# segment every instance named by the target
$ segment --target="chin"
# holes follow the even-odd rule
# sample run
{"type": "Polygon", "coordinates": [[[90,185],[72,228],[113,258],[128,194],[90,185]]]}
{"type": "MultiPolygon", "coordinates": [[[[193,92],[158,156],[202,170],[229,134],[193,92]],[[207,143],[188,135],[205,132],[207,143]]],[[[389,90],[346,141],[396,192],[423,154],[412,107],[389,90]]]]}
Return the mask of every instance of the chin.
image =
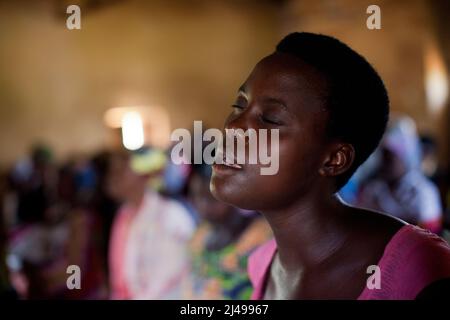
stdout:
{"type": "Polygon", "coordinates": [[[244,184],[237,181],[228,181],[234,179],[228,179],[221,176],[216,175],[213,173],[210,183],[210,190],[213,196],[218,200],[225,203],[238,208],[250,210],[257,210],[252,205],[249,200],[249,192],[251,197],[252,192],[247,187],[247,190],[244,189],[244,184]]]}
{"type": "Polygon", "coordinates": [[[271,189],[269,193],[259,187],[263,184],[259,181],[253,181],[248,177],[243,181],[240,179],[235,179],[238,177],[225,177],[213,174],[210,183],[210,191],[215,198],[220,201],[241,209],[257,211],[263,211],[273,207],[269,204],[274,200],[273,198],[276,194],[271,189]]]}

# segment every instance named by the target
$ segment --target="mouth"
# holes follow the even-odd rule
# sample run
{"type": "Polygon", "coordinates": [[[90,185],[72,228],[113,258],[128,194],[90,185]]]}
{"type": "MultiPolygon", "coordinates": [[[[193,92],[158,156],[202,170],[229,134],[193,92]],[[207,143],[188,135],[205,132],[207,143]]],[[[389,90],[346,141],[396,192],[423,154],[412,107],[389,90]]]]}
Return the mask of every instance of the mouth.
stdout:
{"type": "Polygon", "coordinates": [[[231,168],[238,169],[243,169],[243,166],[236,163],[231,163],[226,161],[226,159],[224,159],[223,165],[231,168]]]}
{"type": "Polygon", "coordinates": [[[218,161],[212,165],[214,170],[215,171],[221,172],[230,170],[235,171],[241,170],[243,169],[243,165],[238,164],[236,160],[236,157],[234,157],[233,161],[230,162],[226,157],[222,150],[217,150],[217,154],[216,158],[217,160],[221,160],[220,162],[218,161]]]}
{"type": "Polygon", "coordinates": [[[222,175],[226,176],[235,174],[243,170],[242,166],[241,166],[234,164],[233,165],[222,163],[224,164],[220,164],[216,163],[212,165],[213,173],[220,176],[222,175]]]}

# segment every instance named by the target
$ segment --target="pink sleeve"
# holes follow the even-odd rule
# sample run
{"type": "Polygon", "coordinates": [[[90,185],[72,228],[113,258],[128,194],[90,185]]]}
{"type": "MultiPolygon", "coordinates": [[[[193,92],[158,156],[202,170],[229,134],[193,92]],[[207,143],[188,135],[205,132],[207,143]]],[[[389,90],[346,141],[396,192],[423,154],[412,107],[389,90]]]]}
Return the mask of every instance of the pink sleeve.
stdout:
{"type": "Polygon", "coordinates": [[[129,299],[130,297],[124,277],[123,267],[124,255],[130,219],[128,214],[125,209],[120,209],[114,221],[111,232],[109,251],[110,286],[111,295],[111,299],[120,300],[129,299]]]}
{"type": "Polygon", "coordinates": [[[263,295],[263,289],[265,277],[267,272],[269,268],[274,254],[276,250],[276,243],[274,239],[272,239],[259,247],[250,255],[248,263],[248,272],[250,280],[254,289],[250,300],[258,300],[262,299],[263,295]]]}
{"type": "Polygon", "coordinates": [[[411,225],[402,228],[388,245],[382,258],[379,265],[381,272],[381,288],[370,290],[366,288],[359,299],[413,300],[427,286],[438,280],[450,277],[450,247],[445,241],[428,231],[411,225]]]}

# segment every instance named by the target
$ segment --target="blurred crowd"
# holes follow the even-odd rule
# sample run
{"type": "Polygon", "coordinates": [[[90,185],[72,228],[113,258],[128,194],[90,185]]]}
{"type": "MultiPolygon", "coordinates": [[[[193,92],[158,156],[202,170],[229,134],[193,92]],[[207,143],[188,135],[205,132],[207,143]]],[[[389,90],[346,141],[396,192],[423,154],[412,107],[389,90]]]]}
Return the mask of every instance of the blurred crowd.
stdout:
{"type": "Polygon", "coordinates": [[[350,204],[388,213],[409,223],[417,225],[443,236],[444,231],[449,225],[448,201],[449,193],[448,173],[441,171],[438,164],[437,145],[431,136],[419,136],[417,130],[415,122],[407,116],[393,114],[383,138],[378,148],[353,176],[348,183],[340,192],[341,197],[350,204]]]}
{"type": "MultiPolygon", "coordinates": [[[[147,147],[131,152],[123,150],[101,152],[93,156],[76,156],[61,164],[54,159],[51,149],[39,144],[26,156],[15,163],[0,179],[1,222],[0,227],[0,298],[25,299],[248,299],[252,290],[246,271],[248,254],[271,237],[271,232],[266,222],[258,213],[241,210],[217,201],[209,192],[211,167],[207,165],[175,165],[170,160],[170,151],[147,147]],[[78,265],[81,271],[81,289],[68,289],[67,282],[69,265],[78,265]]],[[[392,119],[385,136],[378,149],[339,193],[347,203],[385,212],[411,223],[419,225],[441,235],[449,226],[449,212],[444,200],[448,197],[448,176],[438,170],[435,142],[429,137],[419,137],[413,121],[405,116],[392,119]]]]}
{"type": "Polygon", "coordinates": [[[1,275],[1,293],[3,297],[26,299],[248,299],[252,289],[246,273],[246,258],[253,249],[271,237],[270,228],[258,213],[239,210],[215,200],[209,192],[211,169],[208,165],[175,165],[170,161],[169,150],[146,147],[134,152],[124,151],[102,152],[92,157],[78,156],[61,165],[55,163],[50,148],[40,145],[34,147],[30,155],[19,160],[2,178],[1,275]],[[69,289],[67,285],[68,274],[67,267],[71,265],[79,266],[81,273],[81,290],[69,289]]]}

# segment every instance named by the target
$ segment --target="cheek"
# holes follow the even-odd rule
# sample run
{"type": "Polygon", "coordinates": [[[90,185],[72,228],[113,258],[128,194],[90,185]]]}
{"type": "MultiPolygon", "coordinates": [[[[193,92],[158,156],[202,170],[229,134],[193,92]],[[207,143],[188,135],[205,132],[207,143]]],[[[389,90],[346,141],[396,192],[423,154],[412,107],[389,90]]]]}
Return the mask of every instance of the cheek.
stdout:
{"type": "Polygon", "coordinates": [[[294,142],[291,141],[285,145],[280,147],[280,172],[291,175],[295,178],[307,176],[316,173],[319,167],[320,159],[320,145],[313,142],[307,138],[303,139],[299,138],[294,142]]]}
{"type": "Polygon", "coordinates": [[[299,140],[294,143],[280,145],[279,164],[279,170],[277,174],[273,176],[261,176],[259,180],[255,184],[260,185],[258,194],[268,208],[279,208],[288,205],[307,192],[315,182],[318,176],[319,160],[318,153],[306,143],[302,144],[299,140]]]}
{"type": "Polygon", "coordinates": [[[309,145],[298,140],[288,139],[280,139],[278,159],[279,157],[279,165],[278,172],[274,175],[262,175],[260,169],[260,165],[247,166],[243,172],[230,176],[224,177],[213,174],[211,181],[211,190],[215,197],[220,200],[240,208],[252,210],[266,210],[279,208],[291,202],[308,189],[314,181],[317,176],[317,152],[312,149],[309,145]]]}

